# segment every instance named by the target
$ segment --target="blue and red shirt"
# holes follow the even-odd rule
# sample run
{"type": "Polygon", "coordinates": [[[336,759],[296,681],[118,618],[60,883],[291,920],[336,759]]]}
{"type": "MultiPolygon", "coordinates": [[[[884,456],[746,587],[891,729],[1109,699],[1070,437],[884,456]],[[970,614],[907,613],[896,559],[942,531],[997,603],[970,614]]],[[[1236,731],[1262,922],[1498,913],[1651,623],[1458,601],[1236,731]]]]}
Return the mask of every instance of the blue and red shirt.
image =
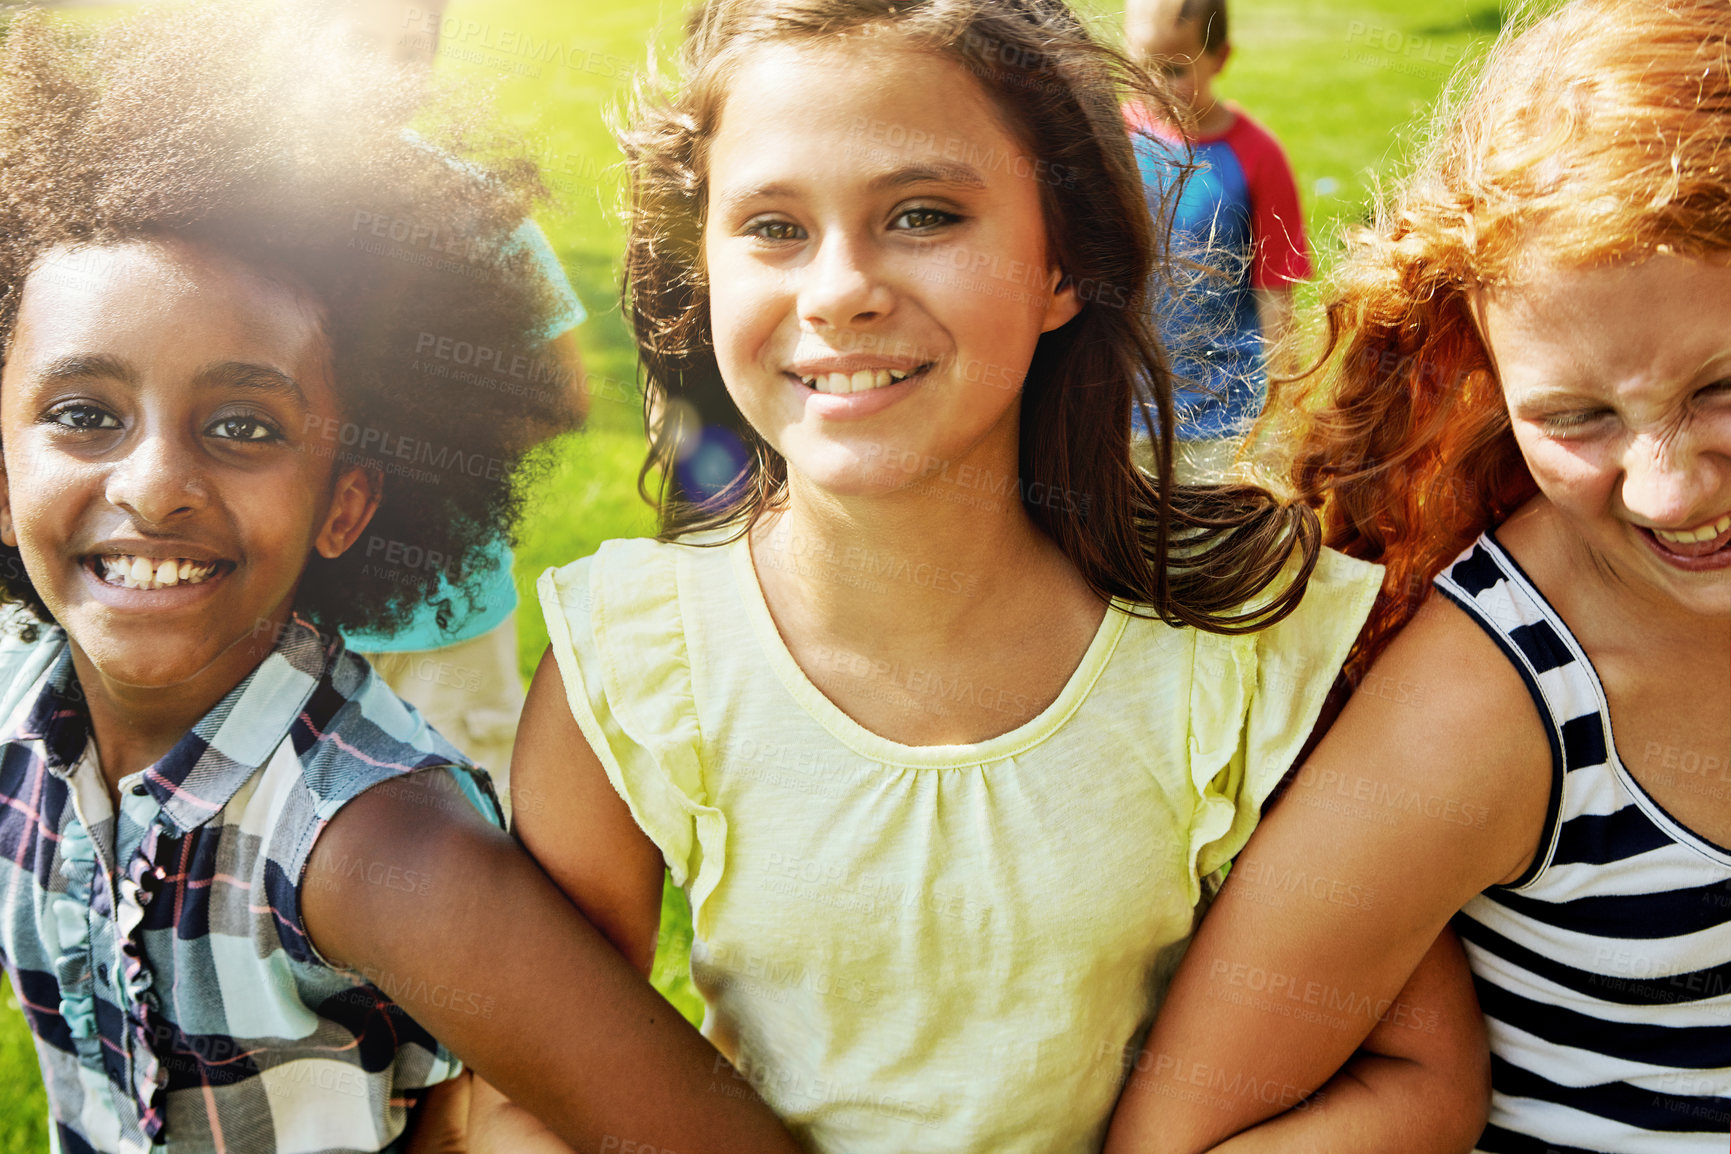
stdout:
{"type": "MultiPolygon", "coordinates": [[[[1312,273],[1295,178],[1281,146],[1268,130],[1236,107],[1231,125],[1219,134],[1188,140],[1135,106],[1125,108],[1151,209],[1172,225],[1168,279],[1152,292],[1160,333],[1174,368],[1179,440],[1204,440],[1240,436],[1260,412],[1267,391],[1262,335],[1255,299],[1257,289],[1284,289],[1312,273]],[[1177,185],[1176,203],[1165,203],[1177,185]]],[[[1138,414],[1135,427],[1145,429],[1138,414]]]]}

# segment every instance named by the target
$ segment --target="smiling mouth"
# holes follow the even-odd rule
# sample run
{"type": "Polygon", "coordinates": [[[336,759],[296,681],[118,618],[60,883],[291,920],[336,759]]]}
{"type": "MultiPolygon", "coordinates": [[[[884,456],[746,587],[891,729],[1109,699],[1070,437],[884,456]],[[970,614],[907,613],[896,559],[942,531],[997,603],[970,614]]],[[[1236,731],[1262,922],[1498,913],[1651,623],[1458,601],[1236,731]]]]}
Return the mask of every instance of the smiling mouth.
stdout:
{"type": "Polygon", "coordinates": [[[114,587],[150,591],[181,585],[201,584],[233,568],[233,563],[224,561],[197,561],[181,558],[155,558],[121,554],[104,554],[87,558],[86,563],[100,580],[114,587]]]}
{"type": "Polygon", "coordinates": [[[1661,549],[1676,556],[1686,558],[1698,558],[1712,555],[1731,545],[1731,514],[1726,514],[1714,522],[1692,530],[1664,530],[1653,528],[1643,528],[1661,549]]]}
{"type": "Polygon", "coordinates": [[[851,373],[835,372],[805,376],[794,374],[805,387],[817,392],[834,395],[870,391],[888,387],[923,373],[933,366],[930,362],[910,370],[890,369],[860,369],[851,373]]]}

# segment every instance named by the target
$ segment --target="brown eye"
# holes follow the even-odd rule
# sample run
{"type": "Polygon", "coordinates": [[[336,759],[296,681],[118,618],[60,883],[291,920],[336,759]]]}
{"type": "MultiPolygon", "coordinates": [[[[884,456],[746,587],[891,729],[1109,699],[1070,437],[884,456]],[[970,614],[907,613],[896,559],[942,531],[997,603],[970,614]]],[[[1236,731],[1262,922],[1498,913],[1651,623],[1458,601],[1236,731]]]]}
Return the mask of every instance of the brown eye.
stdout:
{"type": "Polygon", "coordinates": [[[280,434],[268,424],[257,418],[246,416],[233,416],[218,420],[207,429],[207,433],[220,439],[254,442],[280,439],[280,434]]]}
{"type": "Polygon", "coordinates": [[[894,222],[905,229],[915,231],[934,228],[959,221],[961,218],[955,214],[932,208],[920,207],[905,210],[896,217],[894,222]]]}
{"type": "Polygon", "coordinates": [[[746,235],[756,236],[769,241],[788,241],[801,239],[804,231],[791,222],[778,220],[767,220],[752,223],[744,230],[746,235]]]}
{"type": "Polygon", "coordinates": [[[49,421],[62,427],[82,431],[116,428],[120,428],[120,422],[110,412],[89,404],[74,404],[58,407],[47,416],[49,421]]]}

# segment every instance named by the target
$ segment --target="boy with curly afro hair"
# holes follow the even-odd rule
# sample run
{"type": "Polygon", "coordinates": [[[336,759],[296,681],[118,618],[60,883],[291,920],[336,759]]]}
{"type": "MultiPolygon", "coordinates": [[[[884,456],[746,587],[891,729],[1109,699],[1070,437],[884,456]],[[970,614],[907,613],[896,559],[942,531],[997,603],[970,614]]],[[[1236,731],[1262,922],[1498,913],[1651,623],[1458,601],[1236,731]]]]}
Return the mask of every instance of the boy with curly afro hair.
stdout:
{"type": "Polygon", "coordinates": [[[540,191],[533,165],[510,157],[474,116],[342,51],[290,17],[226,7],[145,17],[74,35],[40,14],[15,20],[0,43],[0,588],[9,604],[0,655],[0,957],[35,1034],[59,1150],[405,1150],[460,1137],[467,1120],[462,1061],[522,1101],[574,1146],[625,1133],[656,1147],[794,1149],[760,1101],[696,1092],[715,1077],[715,1052],[655,995],[503,832],[489,782],[342,645],[339,630],[392,628],[442,589],[466,596],[479,563],[517,517],[525,456],[572,420],[562,383],[544,373],[547,283],[514,235],[540,191]]]}

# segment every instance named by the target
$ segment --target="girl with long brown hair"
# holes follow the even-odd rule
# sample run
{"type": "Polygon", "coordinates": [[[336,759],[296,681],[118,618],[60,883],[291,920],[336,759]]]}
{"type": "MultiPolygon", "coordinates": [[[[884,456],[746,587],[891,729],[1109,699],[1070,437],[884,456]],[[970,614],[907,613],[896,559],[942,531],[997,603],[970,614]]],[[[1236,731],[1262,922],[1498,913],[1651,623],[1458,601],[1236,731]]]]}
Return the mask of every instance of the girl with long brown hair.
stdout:
{"type": "MultiPolygon", "coordinates": [[[[1275,1080],[1302,1049],[1344,1058],[1366,1028],[1355,1015],[1279,1016],[1233,994],[1235,974],[1278,973],[1297,986],[1379,1002],[1392,995],[1449,919],[1466,946],[1489,1029],[1493,1095],[1484,1153],[1720,1151],[1731,1119],[1731,8],[1720,0],[1577,0],[1505,41],[1405,188],[1347,255],[1329,309],[1337,338],[1328,365],[1270,407],[1271,438],[1295,447],[1297,495],[1320,509],[1329,544],[1387,567],[1383,592],[1347,669],[1356,688],[1339,719],[1238,861],[1147,1044],[1148,1052],[1243,1068],[1275,1080]],[[1368,911],[1330,897],[1368,886],[1389,897],[1368,911]],[[1286,888],[1294,870],[1326,882],[1286,888]]],[[[1208,1093],[1186,1101],[1138,1091],[1122,1104],[1114,1150],[1140,1149],[1131,1128],[1158,1127],[1181,1150],[1203,1149],[1231,1130],[1208,1093]]]]}
{"type": "MultiPolygon", "coordinates": [[[[712,1091],[761,1094],[813,1150],[1080,1151],[1095,1149],[1209,878],[1244,845],[1263,798],[1296,757],[1380,584],[1380,570],[1318,547],[1314,514],[1251,486],[1174,490],[1170,484],[1171,384],[1142,305],[1157,246],[1120,105],[1149,82],[1056,0],[715,0],[694,17],[677,92],[645,102],[624,138],[633,184],[626,286],[657,430],[648,477],[663,476],[661,539],[617,542],[542,579],[551,643],[531,690],[514,764],[518,834],[568,894],[646,974],[654,959],[664,869],[690,897],[693,979],[707,1006],[706,1033],[743,1073],[712,1091]],[[1134,381],[1149,382],[1163,450],[1155,479],[1130,464],[1134,381]]],[[[1477,1040],[1472,1032],[1426,1036],[1404,1069],[1422,1081],[1477,1040]]],[[[1464,971],[1423,996],[1471,1016],[1464,971]]]]}

